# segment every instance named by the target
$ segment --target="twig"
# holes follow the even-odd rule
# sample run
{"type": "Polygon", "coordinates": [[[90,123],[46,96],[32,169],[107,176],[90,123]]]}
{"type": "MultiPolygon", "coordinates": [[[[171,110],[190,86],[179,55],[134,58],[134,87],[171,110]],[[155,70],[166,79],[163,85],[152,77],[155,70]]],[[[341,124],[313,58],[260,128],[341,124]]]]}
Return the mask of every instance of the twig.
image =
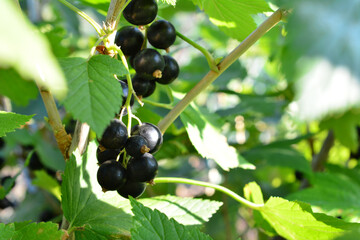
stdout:
{"type": "Polygon", "coordinates": [[[261,37],[278,23],[282,20],[286,13],[283,9],[279,9],[275,12],[256,29],[236,48],[220,62],[218,66],[219,72],[217,72],[210,70],[198,84],[194,86],[194,88],[188,92],[184,98],[158,123],[158,127],[163,134],[166,130],[175,120],[186,107],[205,89],[215,80],[233,63],[245,52],[261,37]]]}
{"type": "Polygon", "coordinates": [[[59,148],[66,161],[69,157],[69,149],[71,142],[71,136],[67,134],[65,129],[63,125],[52,94],[46,89],[42,87],[39,87],[40,93],[44,103],[48,116],[48,122],[52,128],[55,137],[59,148]]]}
{"type": "Polygon", "coordinates": [[[324,170],[324,166],[328,158],[328,155],[330,150],[334,144],[334,135],[332,130],[331,129],[328,133],[328,135],[324,141],[322,147],[320,151],[313,159],[312,163],[312,167],[313,171],[322,171],[324,170]]]}

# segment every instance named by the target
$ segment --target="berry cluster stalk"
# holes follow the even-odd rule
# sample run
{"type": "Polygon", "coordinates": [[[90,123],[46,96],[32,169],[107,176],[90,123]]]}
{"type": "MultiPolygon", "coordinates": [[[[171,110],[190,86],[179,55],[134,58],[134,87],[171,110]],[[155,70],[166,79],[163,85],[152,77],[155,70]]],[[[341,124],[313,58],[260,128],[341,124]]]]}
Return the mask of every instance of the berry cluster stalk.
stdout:
{"type": "Polygon", "coordinates": [[[237,201],[242,204],[246,206],[255,210],[258,210],[264,206],[263,204],[256,204],[245,199],[229,189],[219,185],[209,183],[190,179],[173,177],[159,177],[154,179],[154,183],[180,183],[194,185],[212,188],[223,193],[224,193],[237,201]]]}
{"type": "Polygon", "coordinates": [[[196,97],[214,81],[230,66],[260,38],[267,32],[283,19],[286,14],[285,10],[279,9],[275,12],[256,29],[237,47],[218,64],[218,72],[211,70],[207,73],[201,81],[191,90],[187,94],[157,125],[163,134],[167,129],[175,120],[196,97]]]}

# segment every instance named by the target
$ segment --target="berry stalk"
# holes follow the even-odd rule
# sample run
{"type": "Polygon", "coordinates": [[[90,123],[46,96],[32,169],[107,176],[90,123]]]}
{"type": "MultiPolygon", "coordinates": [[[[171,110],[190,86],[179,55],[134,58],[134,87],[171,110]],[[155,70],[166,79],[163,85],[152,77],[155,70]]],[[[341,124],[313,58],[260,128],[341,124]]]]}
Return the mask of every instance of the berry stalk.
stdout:
{"type": "Polygon", "coordinates": [[[154,179],[154,183],[180,183],[199,186],[208,187],[214,189],[223,193],[227,195],[244,205],[255,210],[258,210],[264,206],[263,204],[256,204],[245,199],[229,189],[220,185],[213,184],[206,182],[189,179],[184,178],[170,177],[159,177],[154,179]]]}
{"type": "Polygon", "coordinates": [[[218,72],[210,70],[198,84],[194,86],[176,106],[158,123],[158,126],[163,134],[166,130],[194,99],[215,80],[245,52],[261,37],[283,19],[286,14],[285,10],[279,9],[275,12],[256,29],[230,53],[218,64],[218,72]]]}

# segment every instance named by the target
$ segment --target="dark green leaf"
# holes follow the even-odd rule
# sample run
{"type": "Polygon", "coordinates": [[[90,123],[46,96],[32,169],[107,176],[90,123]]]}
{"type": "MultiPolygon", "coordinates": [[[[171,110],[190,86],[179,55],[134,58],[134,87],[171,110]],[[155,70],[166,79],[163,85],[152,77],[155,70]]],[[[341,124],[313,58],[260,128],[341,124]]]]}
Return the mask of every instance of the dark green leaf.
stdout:
{"type": "Polygon", "coordinates": [[[316,173],[311,182],[311,187],[295,193],[294,193],[287,197],[291,200],[299,200],[321,208],[326,213],[330,213],[343,216],[343,215],[360,216],[360,204],[358,200],[360,197],[360,185],[347,176],[342,174],[328,173],[316,173]]]}
{"type": "Polygon", "coordinates": [[[165,214],[170,218],[174,218],[178,222],[184,225],[192,225],[201,224],[208,221],[211,216],[219,209],[222,204],[222,202],[213,201],[201,199],[187,198],[183,198],[167,195],[169,196],[161,196],[152,198],[140,199],[139,202],[152,209],[156,209],[165,214]]]}
{"type": "Polygon", "coordinates": [[[0,94],[9,97],[15,104],[23,106],[27,105],[30,100],[36,98],[38,94],[38,89],[34,82],[24,80],[14,69],[0,69],[0,94]]]}
{"type": "Polygon", "coordinates": [[[201,232],[198,228],[191,226],[186,226],[182,225],[174,220],[175,219],[170,219],[164,214],[155,209],[156,210],[152,210],[144,206],[140,203],[135,200],[136,199],[131,198],[130,201],[133,208],[132,210],[134,214],[133,221],[133,228],[131,229],[131,233],[132,239],[137,240],[145,240],[150,239],[154,240],[159,239],[170,239],[175,240],[192,239],[196,240],[207,239],[212,239],[208,236],[201,232]]]}
{"type": "Polygon", "coordinates": [[[77,152],[71,156],[70,160],[67,162],[62,184],[62,206],[65,217],[73,227],[79,227],[79,231],[75,231],[76,239],[104,239],[125,237],[130,235],[131,221],[131,212],[129,208],[129,202],[121,197],[115,191],[110,191],[103,193],[101,188],[97,181],[96,176],[98,165],[97,166],[96,151],[97,147],[94,143],[90,143],[86,153],[82,156],[77,152]]]}
{"type": "Polygon", "coordinates": [[[271,10],[265,0],[236,0],[238,1],[228,0],[219,1],[213,0],[193,0],[194,4],[198,5],[209,17],[210,21],[217,26],[228,35],[239,40],[245,39],[256,27],[255,21],[252,16],[253,15],[271,10]]]}
{"type": "Polygon", "coordinates": [[[227,171],[231,168],[242,167],[240,168],[254,169],[254,166],[246,161],[236,150],[236,149],[228,144],[226,137],[221,134],[221,128],[223,123],[218,116],[198,107],[194,105],[189,105],[180,115],[182,121],[185,126],[190,139],[197,151],[204,157],[214,159],[220,167],[227,171]]]}
{"type": "Polygon", "coordinates": [[[50,47],[44,36],[39,33],[31,24],[29,20],[24,17],[25,16],[15,4],[13,1],[0,1],[0,30],[1,34],[0,39],[0,64],[2,68],[7,68],[12,67],[24,78],[34,80],[41,86],[48,88],[54,94],[60,98],[65,97],[67,90],[66,82],[62,72],[52,53],[51,52],[50,47]],[[26,44],[23,43],[26,38],[26,44]]]}
{"type": "Polygon", "coordinates": [[[18,127],[19,128],[31,119],[34,115],[29,116],[17,114],[16,113],[0,111],[0,137],[4,136],[7,134],[6,133],[15,131],[18,127]]]}
{"type": "Polygon", "coordinates": [[[33,223],[29,224],[29,222],[24,222],[20,223],[11,223],[7,225],[0,223],[0,240],[53,240],[57,240],[61,239],[64,233],[58,229],[58,225],[54,223],[50,222],[33,223]]]}
{"type": "Polygon", "coordinates": [[[124,66],[117,60],[105,55],[95,55],[88,60],[81,58],[70,58],[62,59],[60,62],[65,72],[69,87],[69,93],[64,102],[66,109],[72,114],[74,118],[89,124],[92,129],[96,132],[98,136],[101,136],[104,130],[111,120],[120,109],[122,102],[122,95],[121,86],[114,77],[114,73],[120,77],[127,73],[124,66]]]}
{"type": "Polygon", "coordinates": [[[279,148],[273,147],[268,147],[265,146],[261,147],[257,147],[243,153],[243,156],[248,160],[252,162],[256,162],[258,166],[261,165],[268,165],[286,167],[306,173],[311,173],[311,169],[310,164],[305,158],[302,154],[295,150],[290,147],[279,148]]]}
{"type": "Polygon", "coordinates": [[[348,223],[339,219],[325,215],[326,214],[313,213],[310,205],[303,203],[295,202],[291,202],[281,198],[271,197],[266,203],[264,207],[259,210],[263,216],[270,224],[274,228],[278,234],[287,239],[301,240],[316,239],[322,240],[323,239],[332,239],[337,236],[340,236],[345,230],[349,230],[359,226],[359,224],[348,223]]]}
{"type": "Polygon", "coordinates": [[[34,185],[39,187],[49,192],[55,196],[58,200],[61,200],[61,191],[59,183],[53,178],[46,173],[46,171],[42,170],[40,171],[35,171],[35,177],[33,181],[32,182],[34,185]]]}

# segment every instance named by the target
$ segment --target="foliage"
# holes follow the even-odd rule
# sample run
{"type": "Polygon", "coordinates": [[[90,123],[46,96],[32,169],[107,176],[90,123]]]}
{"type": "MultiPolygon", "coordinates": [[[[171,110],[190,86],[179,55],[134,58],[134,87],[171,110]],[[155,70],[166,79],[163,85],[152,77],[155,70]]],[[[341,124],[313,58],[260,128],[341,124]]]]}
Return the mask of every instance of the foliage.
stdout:
{"type": "MultiPolygon", "coordinates": [[[[42,1],[38,7],[30,1],[0,1],[0,222],[0,239],[75,239],[236,239],[271,239],[279,237],[287,239],[359,239],[360,156],[359,137],[360,76],[358,67],[360,54],[359,35],[360,21],[357,15],[360,5],[356,0],[337,1],[227,0],[158,0],[158,19],[166,19],[174,25],[178,33],[175,43],[167,50],[157,50],[163,55],[168,54],[179,62],[180,76],[169,85],[156,84],[155,92],[147,98],[138,95],[131,106],[131,95],[135,94],[131,78],[135,73],[130,56],[124,56],[120,47],[113,44],[116,29],[130,24],[121,16],[107,16],[110,0],[75,0],[42,1]],[[98,143],[109,123],[115,117],[120,119],[131,134],[131,127],[141,122],[156,124],[163,134],[163,145],[154,155],[158,163],[158,178],[148,182],[146,190],[138,199],[121,197],[116,191],[103,191],[97,180],[98,161],[96,155],[103,148],[98,143]],[[123,88],[118,80],[127,81],[128,89],[123,88]]],[[[129,158],[116,158],[126,168],[129,158]]],[[[144,34],[148,25],[140,28],[144,34]]],[[[152,47],[146,41],[142,47],[152,47]]]]}

